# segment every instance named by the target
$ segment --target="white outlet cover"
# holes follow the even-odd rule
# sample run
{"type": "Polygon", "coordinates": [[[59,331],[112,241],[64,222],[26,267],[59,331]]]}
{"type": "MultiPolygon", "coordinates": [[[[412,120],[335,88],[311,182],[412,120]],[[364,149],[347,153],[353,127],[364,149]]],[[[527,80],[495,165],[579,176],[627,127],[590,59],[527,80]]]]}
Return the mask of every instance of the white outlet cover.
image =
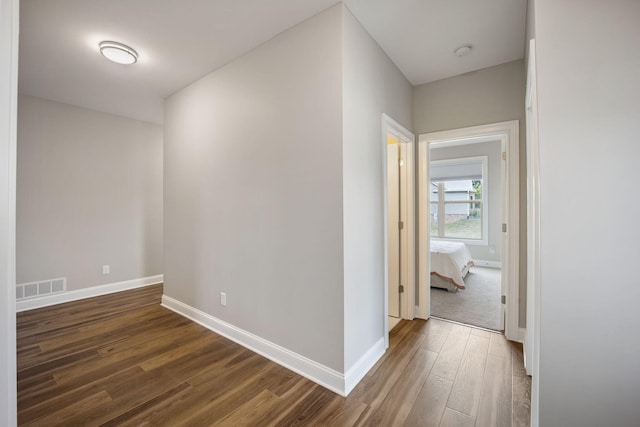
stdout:
{"type": "Polygon", "coordinates": [[[102,269],[102,273],[105,274],[103,275],[110,274],[110,266],[108,265],[103,265],[102,269]]]}

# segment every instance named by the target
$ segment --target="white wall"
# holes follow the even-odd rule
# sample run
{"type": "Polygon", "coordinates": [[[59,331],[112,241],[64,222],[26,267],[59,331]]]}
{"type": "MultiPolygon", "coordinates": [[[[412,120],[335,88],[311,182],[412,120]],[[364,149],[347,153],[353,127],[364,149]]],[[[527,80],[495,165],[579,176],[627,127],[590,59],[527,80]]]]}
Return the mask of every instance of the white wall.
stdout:
{"type": "Polygon", "coordinates": [[[488,156],[487,178],[483,198],[487,206],[488,222],[488,241],[486,245],[466,244],[474,259],[501,262],[501,205],[502,201],[501,186],[501,141],[492,142],[478,143],[452,147],[434,148],[430,149],[430,160],[439,160],[478,156],[488,156]],[[490,247],[494,247],[494,253],[490,252],[490,247]]]}
{"type": "Polygon", "coordinates": [[[640,286],[636,267],[640,258],[640,229],[637,225],[640,203],[637,193],[640,125],[640,55],[636,52],[640,41],[640,2],[633,0],[615,0],[604,2],[593,0],[535,0],[540,164],[540,249],[541,261],[539,416],[541,426],[637,426],[640,418],[640,335],[637,329],[640,286]]]}
{"type": "Polygon", "coordinates": [[[512,120],[519,120],[520,152],[519,164],[520,180],[520,228],[519,263],[520,287],[519,326],[524,327],[526,320],[526,200],[526,160],[525,99],[526,79],[525,64],[523,59],[414,87],[413,117],[415,134],[419,134],[512,120]]]}
{"type": "Polygon", "coordinates": [[[0,425],[10,427],[17,424],[16,392],[16,332],[15,309],[15,237],[16,141],[17,91],[19,4],[18,0],[0,0],[0,326],[0,425]]]}
{"type": "Polygon", "coordinates": [[[344,256],[345,370],[349,368],[384,335],[384,233],[383,212],[386,208],[383,193],[383,153],[386,148],[382,139],[382,112],[387,114],[408,129],[412,129],[412,86],[349,11],[345,7],[344,12],[343,69],[343,156],[344,256]]]}
{"type": "Polygon", "coordinates": [[[18,105],[17,245],[17,282],[22,283],[67,276],[67,290],[73,290],[162,274],[162,128],[157,125],[37,98],[20,95],[18,105]],[[103,276],[101,267],[106,264],[110,265],[111,273],[103,276]]]}
{"type": "Polygon", "coordinates": [[[292,28],[168,98],[165,104],[165,294],[173,298],[333,369],[343,372],[343,276],[341,36],[341,4],[292,28]],[[220,306],[220,292],[226,292],[228,306],[220,306]]]}

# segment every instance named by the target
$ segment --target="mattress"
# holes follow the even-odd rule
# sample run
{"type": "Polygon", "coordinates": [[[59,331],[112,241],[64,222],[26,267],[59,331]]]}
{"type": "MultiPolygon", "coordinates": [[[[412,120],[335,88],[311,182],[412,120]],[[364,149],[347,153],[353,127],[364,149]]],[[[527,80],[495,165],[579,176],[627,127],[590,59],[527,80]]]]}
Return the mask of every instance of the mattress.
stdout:
{"type": "Polygon", "coordinates": [[[431,261],[431,286],[442,288],[455,292],[459,289],[465,289],[464,277],[466,276],[469,270],[474,264],[472,258],[468,249],[464,243],[458,242],[436,240],[432,239],[430,243],[431,261]]]}

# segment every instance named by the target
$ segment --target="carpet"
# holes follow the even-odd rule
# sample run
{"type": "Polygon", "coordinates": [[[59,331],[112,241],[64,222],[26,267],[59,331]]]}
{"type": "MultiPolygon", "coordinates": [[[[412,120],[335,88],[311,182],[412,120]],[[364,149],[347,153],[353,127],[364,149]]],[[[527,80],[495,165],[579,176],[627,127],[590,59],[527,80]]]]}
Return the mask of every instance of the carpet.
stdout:
{"type": "Polygon", "coordinates": [[[464,280],[466,289],[451,293],[446,290],[437,288],[431,288],[431,315],[458,322],[494,330],[499,330],[500,325],[499,318],[500,308],[501,270],[474,266],[464,280]]]}

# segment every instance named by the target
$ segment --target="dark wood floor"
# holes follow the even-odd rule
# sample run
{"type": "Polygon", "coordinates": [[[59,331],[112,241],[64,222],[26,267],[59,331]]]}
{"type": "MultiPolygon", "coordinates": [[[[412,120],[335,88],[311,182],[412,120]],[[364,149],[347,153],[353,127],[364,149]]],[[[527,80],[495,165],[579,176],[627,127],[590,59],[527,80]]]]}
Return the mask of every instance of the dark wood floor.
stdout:
{"type": "Polygon", "coordinates": [[[347,398],[343,398],[284,368],[160,306],[162,287],[158,285],[21,313],[17,315],[18,352],[18,413],[20,425],[39,426],[119,426],[184,425],[197,426],[220,425],[317,425],[340,426],[362,425],[455,426],[528,426],[530,378],[523,371],[521,346],[506,341],[502,335],[437,320],[402,322],[390,333],[390,349],[347,398]]]}

